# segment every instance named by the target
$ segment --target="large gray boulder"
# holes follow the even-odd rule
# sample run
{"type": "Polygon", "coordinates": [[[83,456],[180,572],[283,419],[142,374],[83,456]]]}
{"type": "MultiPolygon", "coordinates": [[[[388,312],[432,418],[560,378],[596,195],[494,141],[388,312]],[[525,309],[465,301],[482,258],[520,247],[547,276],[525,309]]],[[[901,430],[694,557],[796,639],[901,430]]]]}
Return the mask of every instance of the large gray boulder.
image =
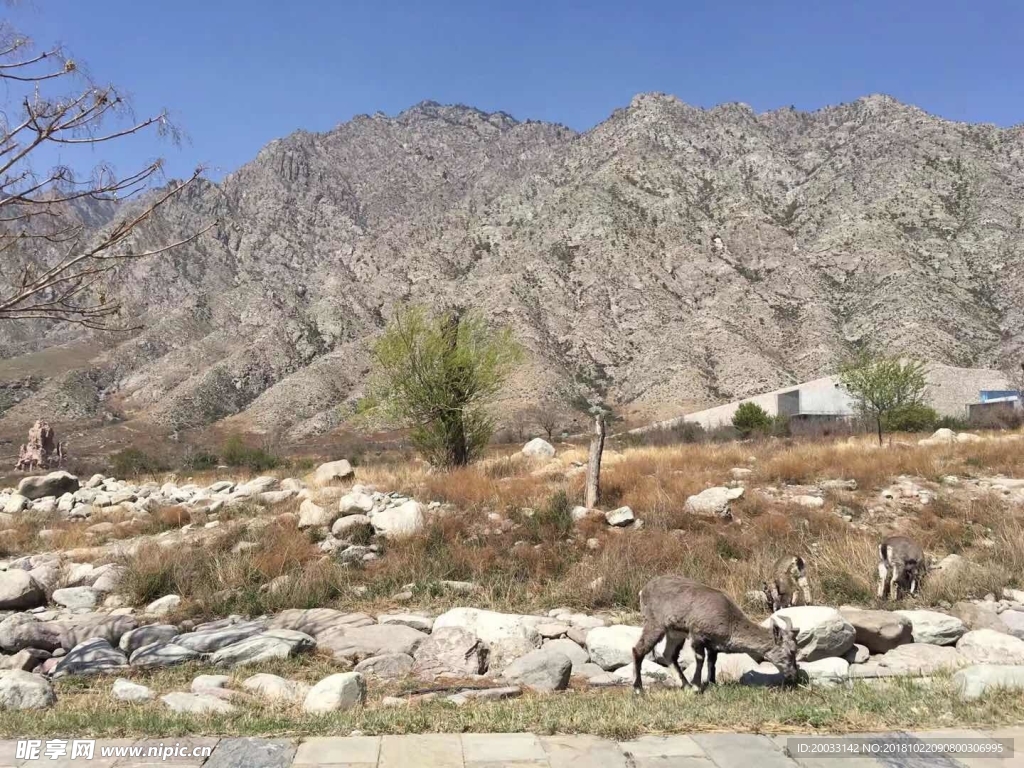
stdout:
{"type": "Polygon", "coordinates": [[[712,487],[692,496],[688,497],[684,505],[684,510],[696,515],[719,517],[730,517],[730,503],[740,498],[745,493],[743,488],[712,487]]]}
{"type": "Polygon", "coordinates": [[[120,639],[118,645],[121,650],[130,656],[134,651],[144,646],[160,642],[170,642],[177,636],[179,631],[176,626],[167,624],[156,624],[143,626],[126,632],[120,639]]]}
{"type": "Polygon", "coordinates": [[[128,669],[128,658],[118,649],[113,647],[106,638],[97,637],[78,644],[59,659],[52,673],[52,678],[56,679],[65,676],[87,676],[120,672],[128,669]]]}
{"type": "Polygon", "coordinates": [[[530,616],[502,613],[473,608],[453,608],[434,619],[434,631],[447,627],[460,627],[474,634],[488,646],[491,668],[502,669],[508,663],[540,646],[542,639],[536,626],[547,621],[545,617],[530,616]]]}
{"type": "Polygon", "coordinates": [[[18,493],[28,499],[33,500],[50,496],[59,497],[66,493],[74,493],[80,489],[79,481],[77,477],[65,471],[55,471],[42,476],[24,477],[18,485],[18,493]]]}
{"type": "Polygon", "coordinates": [[[328,485],[334,482],[348,480],[354,477],[354,471],[351,464],[345,459],[322,464],[317,468],[314,474],[313,481],[315,485],[328,485]]]}
{"type": "Polygon", "coordinates": [[[840,610],[842,617],[855,628],[855,642],[866,647],[872,653],[878,654],[884,653],[900,645],[913,642],[912,624],[909,619],[893,612],[878,610],[865,610],[847,606],[843,606],[840,610]]]}
{"type": "Polygon", "coordinates": [[[25,570],[16,569],[0,572],[0,610],[18,610],[37,607],[46,604],[46,595],[42,586],[25,570]]]}
{"type": "Polygon", "coordinates": [[[191,649],[171,643],[163,642],[156,642],[149,645],[143,646],[132,653],[129,662],[132,667],[147,669],[168,667],[198,659],[200,655],[191,649]]]}
{"type": "Polygon", "coordinates": [[[795,606],[778,611],[761,624],[765,627],[769,627],[773,618],[784,617],[790,620],[797,631],[798,659],[804,661],[813,661],[830,657],[841,657],[854,645],[856,634],[854,626],[836,609],[824,606],[795,606]]]}
{"type": "Polygon", "coordinates": [[[35,616],[25,613],[16,613],[0,621],[0,651],[7,653],[14,653],[29,648],[51,651],[61,647],[61,634],[63,627],[56,622],[45,622],[38,620],[35,616]]]}
{"type": "Polygon", "coordinates": [[[921,643],[911,643],[899,646],[882,655],[873,657],[867,663],[851,665],[850,670],[851,677],[862,677],[866,678],[896,676],[926,676],[945,671],[952,671],[966,664],[964,657],[953,647],[921,643]]]}
{"type": "Polygon", "coordinates": [[[264,673],[260,673],[252,676],[243,681],[241,685],[243,689],[269,700],[278,700],[296,703],[302,702],[310,690],[310,686],[300,681],[294,681],[275,675],[264,673]]]}
{"type": "Polygon", "coordinates": [[[589,663],[590,657],[586,650],[572,640],[564,637],[545,641],[542,646],[543,649],[558,652],[569,658],[572,664],[572,670],[574,675],[585,664],[589,663]]]}
{"type": "Polygon", "coordinates": [[[398,506],[379,511],[371,517],[371,521],[376,531],[388,538],[399,538],[416,534],[422,530],[425,524],[425,520],[422,505],[414,500],[410,500],[398,506]]]}
{"type": "Polygon", "coordinates": [[[968,630],[963,621],[955,617],[934,611],[926,610],[897,610],[896,613],[906,618],[911,622],[914,643],[921,643],[939,645],[953,645],[968,630]]]}
{"type": "Polygon", "coordinates": [[[320,714],[351,709],[364,703],[366,695],[366,685],[362,674],[358,672],[347,672],[331,675],[318,682],[308,693],[303,704],[303,710],[308,713],[320,714]]]}
{"type": "Polygon", "coordinates": [[[504,669],[503,678],[538,692],[547,692],[565,689],[568,685],[572,670],[572,662],[566,655],[554,650],[541,648],[537,649],[514,661],[504,669]]]}
{"type": "Polygon", "coordinates": [[[543,459],[549,459],[554,457],[556,453],[555,448],[549,443],[538,436],[526,443],[522,449],[523,454],[532,458],[543,459]]]}
{"type": "Polygon", "coordinates": [[[414,661],[413,656],[403,653],[391,653],[366,658],[357,664],[353,670],[368,676],[373,676],[383,679],[397,679],[409,676],[412,672],[414,661]]]}
{"type": "Polygon", "coordinates": [[[13,670],[4,673],[0,679],[0,710],[46,709],[56,704],[56,696],[50,683],[42,676],[19,670],[13,670]]]}
{"type": "Polygon", "coordinates": [[[974,700],[993,690],[1002,690],[1019,691],[1024,690],[1024,666],[1006,665],[981,664],[971,666],[960,670],[954,674],[952,679],[953,687],[961,698],[968,700],[974,700]]]}
{"type": "Polygon", "coordinates": [[[984,664],[1007,665],[1024,664],[1024,640],[990,629],[980,629],[967,632],[957,641],[956,648],[966,661],[973,664],[984,664]]]}
{"type": "Polygon", "coordinates": [[[261,663],[271,660],[288,658],[304,652],[313,650],[316,646],[316,640],[308,635],[290,630],[276,629],[252,636],[234,644],[222,647],[210,657],[210,662],[216,666],[226,666],[230,667],[261,663]]]}
{"type": "Polygon", "coordinates": [[[589,630],[586,635],[586,649],[592,662],[598,665],[603,669],[611,671],[632,663],[632,648],[638,642],[643,630],[639,627],[623,625],[615,625],[608,627],[598,627],[589,630]]]}
{"type": "Polygon", "coordinates": [[[443,674],[460,675],[476,675],[485,672],[488,667],[488,648],[474,633],[461,627],[435,627],[433,633],[417,647],[414,657],[414,672],[417,676],[429,679],[443,674]]]}
{"type": "Polygon", "coordinates": [[[387,654],[406,654],[411,656],[419,645],[427,639],[428,635],[410,627],[401,625],[371,625],[320,634],[317,641],[320,649],[332,652],[335,658],[351,661],[359,661],[365,658],[387,654]]]}

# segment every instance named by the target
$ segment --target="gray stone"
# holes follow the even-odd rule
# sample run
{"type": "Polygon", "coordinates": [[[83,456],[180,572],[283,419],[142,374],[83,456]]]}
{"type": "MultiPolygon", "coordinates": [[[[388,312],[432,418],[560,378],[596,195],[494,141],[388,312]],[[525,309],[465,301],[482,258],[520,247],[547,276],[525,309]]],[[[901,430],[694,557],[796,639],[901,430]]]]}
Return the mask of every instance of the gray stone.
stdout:
{"type": "Polygon", "coordinates": [[[402,654],[413,655],[417,647],[430,636],[424,633],[401,624],[374,625],[324,633],[318,636],[317,642],[320,648],[331,651],[337,659],[357,661],[373,656],[388,654],[402,654]]]}
{"type": "Polygon", "coordinates": [[[69,675],[85,676],[123,671],[128,668],[128,660],[124,653],[113,647],[106,638],[96,637],[78,644],[57,662],[52,674],[54,679],[69,675]]]}
{"type": "Polygon", "coordinates": [[[348,480],[354,477],[355,473],[350,463],[345,459],[335,461],[322,464],[316,469],[313,479],[314,484],[319,485],[327,485],[337,481],[341,481],[348,480]]]}
{"type": "Polygon", "coordinates": [[[118,645],[121,637],[127,632],[135,629],[138,623],[134,617],[125,615],[113,615],[101,613],[75,615],[73,622],[53,622],[61,628],[59,643],[66,651],[90,639],[97,638],[105,639],[110,645],[118,645]]]}
{"type": "Polygon", "coordinates": [[[853,646],[843,657],[849,664],[861,664],[867,662],[870,658],[870,652],[867,647],[858,643],[853,646]]]}
{"type": "Polygon", "coordinates": [[[299,510],[299,517],[297,525],[301,529],[330,526],[337,515],[337,512],[331,512],[325,508],[316,504],[311,499],[306,499],[302,501],[299,510]]]}
{"type": "Polygon", "coordinates": [[[730,515],[729,508],[731,502],[743,496],[744,488],[711,487],[693,496],[688,497],[684,505],[684,510],[693,514],[709,516],[726,517],[730,515]]]}
{"type": "Polygon", "coordinates": [[[324,713],[347,710],[363,704],[366,696],[366,685],[363,675],[358,672],[348,672],[331,675],[318,682],[308,693],[303,704],[303,710],[309,713],[324,713]]]}
{"type": "Polygon", "coordinates": [[[93,589],[99,592],[108,593],[116,591],[120,585],[124,572],[124,567],[116,565],[102,566],[102,572],[91,585],[93,589]]]}
{"type": "Polygon", "coordinates": [[[1005,611],[1000,615],[1000,619],[1006,627],[1008,633],[1020,639],[1024,639],[1024,611],[1011,609],[1005,611]]]}
{"type": "Polygon", "coordinates": [[[486,644],[489,650],[490,664],[494,669],[501,669],[513,660],[539,647],[542,639],[536,627],[547,620],[543,617],[508,614],[472,608],[461,607],[452,609],[437,617],[434,622],[434,630],[454,626],[463,628],[473,633],[486,644]]]}
{"type": "Polygon", "coordinates": [[[882,655],[872,657],[867,663],[850,666],[850,677],[882,677],[894,675],[931,675],[938,672],[954,670],[966,664],[963,656],[953,647],[919,643],[912,643],[899,646],[882,655]]]}
{"type": "Polygon", "coordinates": [[[29,506],[30,500],[20,494],[16,493],[7,498],[4,504],[3,513],[10,515],[15,515],[21,512],[29,506]]]}
{"type": "Polygon", "coordinates": [[[17,493],[31,500],[51,496],[60,496],[66,493],[74,493],[79,490],[79,482],[77,477],[65,471],[55,471],[43,476],[24,477],[19,483],[17,493]]]}
{"type": "Polygon", "coordinates": [[[46,597],[43,587],[26,570],[9,570],[0,573],[0,610],[17,610],[45,605],[46,597]]]}
{"type": "Polygon", "coordinates": [[[343,540],[347,539],[353,536],[362,529],[371,534],[375,533],[371,520],[366,515],[358,514],[351,514],[351,515],[340,517],[334,523],[331,530],[333,535],[343,540]]]}
{"type": "Polygon", "coordinates": [[[134,683],[124,678],[118,678],[114,683],[112,687],[111,694],[115,700],[136,703],[152,700],[155,696],[154,692],[149,688],[143,685],[134,683]]]}
{"type": "Polygon", "coordinates": [[[854,627],[856,642],[864,646],[872,653],[884,653],[900,645],[913,642],[912,625],[909,619],[893,612],[877,610],[864,610],[843,605],[840,609],[841,616],[854,627]]]}
{"type": "Polygon", "coordinates": [[[100,598],[101,594],[92,588],[85,586],[79,587],[69,587],[55,590],[52,594],[53,601],[70,609],[75,610],[89,610],[95,607],[100,598]]]}
{"type": "Polygon", "coordinates": [[[0,651],[7,653],[15,653],[24,649],[33,648],[52,651],[60,646],[60,636],[62,627],[55,622],[47,622],[39,621],[34,615],[23,613],[16,613],[0,621],[0,651]]]}
{"type": "Polygon", "coordinates": [[[957,641],[956,648],[968,663],[975,664],[1010,665],[1024,664],[1024,640],[990,629],[979,629],[967,632],[957,641]]]}
{"type": "MultiPolygon", "coordinates": [[[[161,701],[170,709],[175,712],[193,714],[227,714],[235,711],[235,707],[228,702],[210,693],[197,693],[173,692],[160,697],[161,701]]],[[[206,765],[211,764],[208,760],[206,765]]]]}
{"type": "Polygon", "coordinates": [[[52,657],[48,651],[32,648],[25,648],[10,656],[0,657],[0,670],[19,670],[29,672],[34,670],[42,663],[52,657]]]}
{"type": "Polygon", "coordinates": [[[136,650],[144,646],[154,643],[172,641],[178,634],[178,629],[175,625],[163,624],[155,624],[139,627],[129,631],[122,635],[118,644],[119,648],[129,656],[136,650]]]}
{"type": "Polygon", "coordinates": [[[592,662],[604,669],[610,671],[632,663],[632,648],[638,641],[642,632],[640,627],[621,625],[617,625],[609,627],[596,627],[587,632],[586,639],[586,649],[592,662]]]}
{"type": "Polygon", "coordinates": [[[316,637],[326,633],[351,628],[374,625],[375,621],[371,616],[363,613],[348,613],[334,609],[324,608],[315,608],[311,609],[289,609],[282,611],[270,619],[267,625],[268,629],[288,629],[298,631],[316,637]]]}
{"type": "Polygon", "coordinates": [[[535,691],[545,692],[566,689],[572,670],[572,661],[564,654],[554,649],[537,649],[514,661],[505,668],[502,676],[510,681],[535,691]]]}
{"type": "Polygon", "coordinates": [[[254,621],[241,623],[207,631],[178,634],[173,638],[173,642],[200,653],[212,653],[220,649],[261,633],[267,629],[264,622],[254,621]]]}
{"type": "Polygon", "coordinates": [[[605,519],[609,525],[617,527],[622,527],[632,524],[636,519],[631,507],[624,506],[605,513],[605,519]]]}
{"type": "Polygon", "coordinates": [[[0,679],[0,711],[9,710],[44,709],[53,706],[56,702],[56,696],[50,683],[42,676],[20,670],[11,670],[4,673],[0,679]]]}
{"type": "Polygon", "coordinates": [[[911,623],[914,643],[922,643],[938,645],[953,645],[967,630],[964,622],[955,617],[934,611],[926,610],[897,610],[896,613],[908,619],[911,623]]]}
{"type": "Polygon", "coordinates": [[[340,497],[338,509],[342,516],[365,515],[369,514],[374,508],[374,501],[371,495],[354,490],[340,497]]]}
{"type": "Polygon", "coordinates": [[[204,764],[204,768],[289,768],[296,753],[295,743],[288,740],[273,740],[262,738],[245,737],[247,738],[222,738],[209,758],[204,764]]]}
{"type": "Polygon", "coordinates": [[[296,703],[303,702],[311,687],[303,682],[289,680],[279,676],[265,673],[260,673],[252,676],[243,681],[240,687],[269,700],[281,700],[296,703]]]}
{"type": "Polygon", "coordinates": [[[285,502],[293,498],[297,493],[292,490],[280,490],[276,491],[269,491],[263,492],[257,495],[257,501],[261,504],[268,506],[274,506],[285,502]]]}
{"type": "Polygon", "coordinates": [[[421,677],[432,678],[442,674],[461,675],[477,675],[486,671],[488,664],[488,648],[474,633],[460,627],[441,627],[435,629],[433,633],[419,645],[414,655],[414,673],[421,677]]]}
{"type": "Polygon", "coordinates": [[[384,679],[395,679],[409,676],[412,672],[414,661],[413,656],[403,653],[385,654],[366,658],[355,666],[354,671],[384,679]]]}
{"type": "Polygon", "coordinates": [[[178,608],[181,602],[181,596],[170,594],[153,601],[144,609],[145,613],[156,616],[161,616],[169,613],[178,608]]]}
{"type": "Polygon", "coordinates": [[[213,689],[224,689],[231,681],[231,677],[227,675],[218,675],[202,674],[194,678],[191,684],[191,692],[197,693],[213,689]]]}
{"type": "Polygon", "coordinates": [[[525,444],[521,451],[523,454],[532,458],[545,459],[549,459],[554,457],[556,453],[555,449],[550,443],[539,437],[531,440],[525,444]]]}
{"type": "Polygon", "coordinates": [[[378,623],[382,625],[401,625],[413,628],[422,632],[429,633],[433,627],[433,619],[429,617],[417,614],[404,613],[402,614],[383,614],[378,617],[378,623]]]}
{"type": "Polygon", "coordinates": [[[211,663],[217,666],[237,666],[263,662],[273,659],[284,659],[312,649],[316,647],[316,640],[305,634],[289,630],[271,630],[245,639],[237,643],[220,648],[210,658],[211,663]]]}
{"type": "Polygon", "coordinates": [[[416,534],[422,530],[425,523],[422,504],[414,500],[410,500],[398,506],[389,508],[376,513],[370,518],[376,531],[388,538],[399,538],[416,534]]]}
{"type": "Polygon", "coordinates": [[[853,646],[856,634],[855,629],[836,609],[824,606],[795,606],[778,611],[761,624],[767,628],[774,617],[784,617],[789,619],[797,631],[798,660],[813,661],[824,658],[841,656],[853,646]]]}
{"type": "Polygon", "coordinates": [[[1017,691],[1024,690],[1024,666],[1008,665],[981,664],[968,667],[957,671],[953,676],[952,680],[953,686],[961,698],[971,700],[979,698],[991,690],[1006,690],[1017,691]]]}
{"type": "Polygon", "coordinates": [[[270,476],[259,476],[255,478],[237,486],[234,493],[244,496],[253,496],[276,489],[279,483],[277,478],[270,476]]]}
{"type": "Polygon", "coordinates": [[[577,669],[589,662],[590,656],[586,650],[573,641],[567,638],[557,638],[559,639],[548,640],[543,643],[542,649],[559,652],[569,658],[572,665],[573,674],[577,674],[577,669]]]}
{"type": "Polygon", "coordinates": [[[143,646],[132,653],[129,662],[131,666],[139,668],[160,668],[172,666],[199,658],[199,654],[188,648],[168,642],[156,642],[143,646]]]}

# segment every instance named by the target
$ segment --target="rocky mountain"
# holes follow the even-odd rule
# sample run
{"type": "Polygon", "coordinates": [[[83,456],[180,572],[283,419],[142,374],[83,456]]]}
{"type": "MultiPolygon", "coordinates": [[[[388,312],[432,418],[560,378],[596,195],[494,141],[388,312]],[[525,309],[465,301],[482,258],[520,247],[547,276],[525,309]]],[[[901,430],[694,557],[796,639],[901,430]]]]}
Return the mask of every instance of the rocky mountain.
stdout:
{"type": "MultiPolygon", "coordinates": [[[[168,206],[138,237],[140,248],[183,236],[218,218],[221,224],[194,245],[123,268],[114,287],[146,328],[129,338],[106,339],[86,368],[50,378],[31,396],[10,407],[3,419],[22,423],[48,407],[51,420],[94,415],[114,402],[125,412],[174,430],[218,422],[297,437],[325,431],[342,422],[368,371],[367,344],[402,302],[455,302],[479,308],[496,322],[512,324],[531,356],[509,388],[508,400],[524,403],[576,395],[598,396],[638,419],[666,416],[830,373],[840,358],[865,345],[963,366],[1007,364],[1021,357],[1024,304],[1024,129],[953,123],[881,95],[809,113],[786,109],[760,114],[739,103],[703,110],[662,94],[642,94],[589,132],[427,101],[395,116],[360,116],[324,134],[297,132],[265,147],[254,160],[217,184],[205,182],[168,206]]],[[[78,331],[21,327],[0,329],[5,357],[69,341],[78,331]]]]}

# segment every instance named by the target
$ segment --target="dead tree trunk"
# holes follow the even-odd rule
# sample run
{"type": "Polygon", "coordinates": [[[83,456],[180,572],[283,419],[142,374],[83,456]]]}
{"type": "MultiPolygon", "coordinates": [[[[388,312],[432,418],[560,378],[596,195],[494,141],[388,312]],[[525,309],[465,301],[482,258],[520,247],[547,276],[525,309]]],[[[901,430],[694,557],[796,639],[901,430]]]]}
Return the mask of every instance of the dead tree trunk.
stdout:
{"type": "Polygon", "coordinates": [[[594,414],[594,431],[590,446],[590,452],[587,471],[585,505],[588,509],[596,508],[600,501],[600,471],[605,435],[605,424],[603,412],[598,410],[594,414]]]}

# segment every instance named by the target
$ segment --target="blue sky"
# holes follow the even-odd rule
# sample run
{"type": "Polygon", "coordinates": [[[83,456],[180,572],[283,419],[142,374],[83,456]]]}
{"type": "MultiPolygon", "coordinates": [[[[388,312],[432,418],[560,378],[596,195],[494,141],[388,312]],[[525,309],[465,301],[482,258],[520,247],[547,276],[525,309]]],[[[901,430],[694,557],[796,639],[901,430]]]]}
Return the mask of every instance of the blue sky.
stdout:
{"type": "Polygon", "coordinates": [[[791,105],[810,110],[881,91],[950,119],[1012,125],[1024,122],[1024,91],[1019,78],[1024,47],[1024,2],[1005,0],[972,3],[950,0],[862,0],[841,3],[824,0],[645,1],[433,0],[293,0],[289,2],[208,0],[30,0],[5,11],[19,29],[41,43],[64,42],[98,79],[114,82],[132,92],[139,113],[169,108],[190,138],[180,149],[143,139],[109,146],[91,156],[126,171],[154,155],[165,156],[171,175],[185,175],[198,163],[207,164],[214,179],[248,161],[266,142],[300,128],[323,131],[360,113],[395,113],[424,99],[460,103],[587,130],[642,91],[664,91],[700,107],[740,100],[760,111],[791,105]]]}

